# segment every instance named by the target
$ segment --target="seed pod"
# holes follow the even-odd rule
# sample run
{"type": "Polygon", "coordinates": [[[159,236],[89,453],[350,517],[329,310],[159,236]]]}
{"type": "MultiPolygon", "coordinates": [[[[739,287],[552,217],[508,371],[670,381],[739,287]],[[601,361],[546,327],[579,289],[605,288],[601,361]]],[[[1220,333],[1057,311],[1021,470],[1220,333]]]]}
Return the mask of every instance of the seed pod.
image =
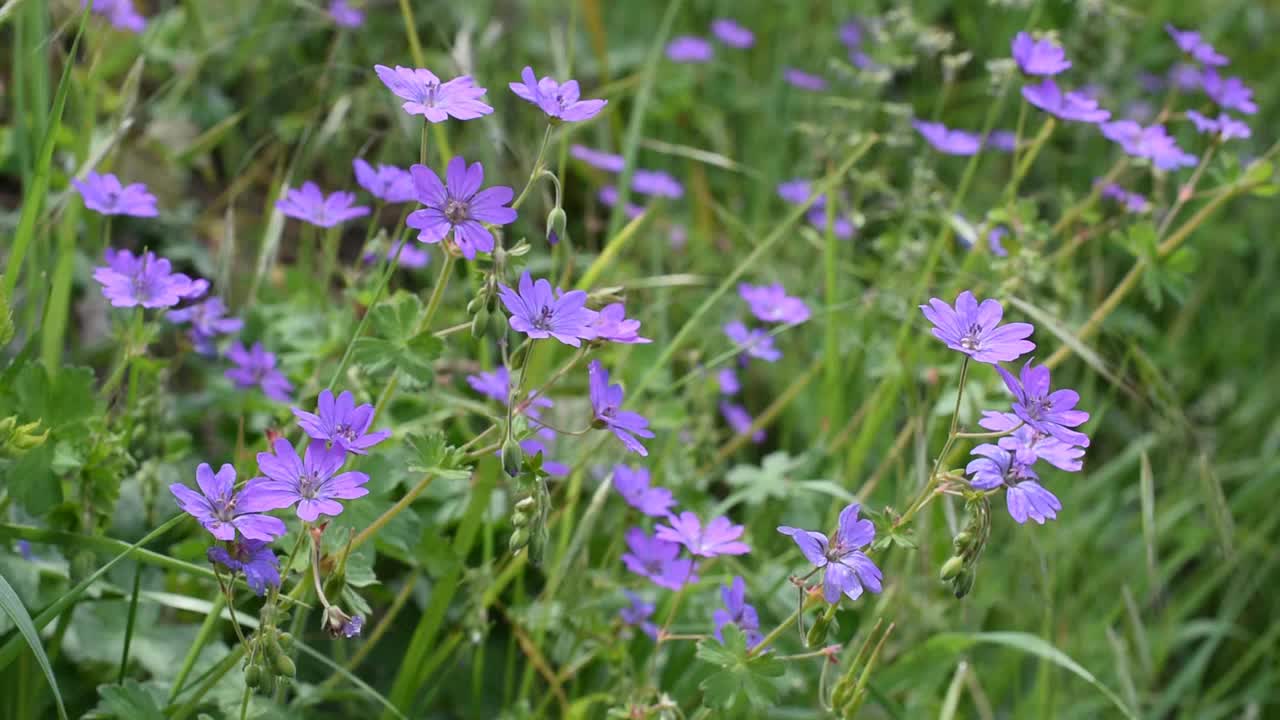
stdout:
{"type": "Polygon", "coordinates": [[[263,673],[259,689],[264,694],[270,694],[274,692],[277,685],[277,680],[275,675],[268,673],[263,673]]]}
{"type": "Polygon", "coordinates": [[[256,689],[261,685],[262,679],[262,673],[261,669],[257,664],[247,666],[244,675],[245,683],[247,687],[256,689]]]}
{"type": "Polygon", "coordinates": [[[851,683],[845,679],[841,679],[835,686],[831,699],[831,704],[833,708],[840,708],[844,706],[849,699],[852,688],[851,683]]]}
{"type": "Polygon", "coordinates": [[[964,569],[952,582],[952,587],[954,595],[958,599],[965,597],[972,589],[974,582],[975,576],[972,570],[964,569]]]}
{"type": "Polygon", "coordinates": [[[818,616],[806,635],[806,647],[814,647],[822,644],[825,640],[828,634],[831,623],[825,612],[818,616]]]}
{"type": "Polygon", "coordinates": [[[476,339],[482,339],[487,333],[489,329],[490,319],[490,313],[482,306],[474,315],[472,320],[470,329],[472,337],[476,339]]]}
{"type": "Polygon", "coordinates": [[[944,582],[951,580],[965,570],[965,562],[963,557],[957,555],[950,558],[942,565],[940,572],[940,579],[944,582]]]}
{"type": "Polygon", "coordinates": [[[953,539],[953,548],[958,553],[963,553],[969,548],[973,541],[973,537],[968,531],[960,531],[953,539]]]}
{"type": "Polygon", "coordinates": [[[277,636],[278,643],[282,650],[286,651],[291,650],[294,644],[294,636],[288,632],[280,632],[277,636]]]}
{"type": "Polygon", "coordinates": [[[522,499],[515,504],[515,510],[520,513],[527,514],[536,508],[536,501],[534,497],[530,496],[522,499]]]}
{"type": "Polygon", "coordinates": [[[291,678],[296,676],[296,666],[293,660],[285,655],[282,654],[272,658],[272,665],[277,675],[291,678]]]}
{"type": "Polygon", "coordinates": [[[528,515],[522,512],[516,511],[511,515],[511,522],[514,528],[522,528],[528,525],[530,519],[528,515]]]}
{"type": "Polygon", "coordinates": [[[523,452],[519,445],[514,438],[509,436],[504,442],[501,449],[501,457],[504,470],[510,477],[518,477],[520,473],[523,457],[523,452]]]}
{"type": "Polygon", "coordinates": [[[516,552],[528,545],[530,537],[528,529],[523,527],[515,529],[511,536],[509,542],[509,548],[512,553],[516,552]]]}

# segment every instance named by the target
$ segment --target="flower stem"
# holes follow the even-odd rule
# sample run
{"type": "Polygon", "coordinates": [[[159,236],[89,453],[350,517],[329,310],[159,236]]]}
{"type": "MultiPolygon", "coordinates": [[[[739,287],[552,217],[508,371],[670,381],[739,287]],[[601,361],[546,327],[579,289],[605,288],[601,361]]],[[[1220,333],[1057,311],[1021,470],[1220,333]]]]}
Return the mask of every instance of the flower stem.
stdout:
{"type": "Polygon", "coordinates": [[[527,182],[525,186],[521,192],[511,204],[511,209],[517,209],[522,203],[536,181],[541,176],[542,162],[544,155],[552,130],[552,126],[549,122],[546,129],[527,182]]]}
{"type": "Polygon", "coordinates": [[[893,527],[897,528],[909,522],[917,512],[924,507],[933,496],[937,483],[941,466],[959,436],[958,429],[959,415],[970,362],[970,357],[966,355],[961,366],[955,406],[947,439],[941,451],[936,458],[928,480],[918,496],[914,499],[906,512],[894,522],[893,527]]]}
{"type": "Polygon", "coordinates": [[[347,367],[353,352],[355,342],[361,337],[373,312],[389,284],[389,280],[398,266],[398,261],[406,243],[401,243],[383,273],[376,288],[374,296],[351,337],[347,345],[338,367],[333,374],[327,386],[331,391],[347,367]]]}
{"type": "MultiPolygon", "coordinates": [[[[415,330],[415,334],[420,333],[430,327],[432,320],[440,305],[444,293],[452,274],[452,268],[455,261],[454,256],[445,250],[445,259],[423,315],[415,330]]],[[[378,416],[383,410],[397,387],[399,374],[397,369],[391,376],[375,404],[374,417],[378,416]]]]}

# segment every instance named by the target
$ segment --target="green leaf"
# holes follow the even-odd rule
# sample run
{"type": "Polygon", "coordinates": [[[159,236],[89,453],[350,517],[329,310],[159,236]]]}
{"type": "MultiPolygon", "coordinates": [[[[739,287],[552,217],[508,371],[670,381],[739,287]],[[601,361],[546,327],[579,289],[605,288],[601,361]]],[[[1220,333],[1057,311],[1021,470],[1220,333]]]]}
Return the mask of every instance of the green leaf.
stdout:
{"type": "Polygon", "coordinates": [[[740,494],[745,503],[757,505],[772,499],[782,499],[791,496],[795,490],[792,476],[806,465],[805,459],[792,457],[784,451],[779,451],[770,454],[763,459],[760,466],[740,465],[735,467],[728,472],[726,479],[729,484],[741,489],[740,494]]]}
{"type": "Polygon", "coordinates": [[[0,609],[10,618],[30,648],[47,679],[52,689],[57,708],[58,716],[64,720],[68,718],[52,667],[40,641],[39,635],[29,614],[16,593],[4,576],[0,574],[0,609]]]}
{"type": "Polygon", "coordinates": [[[99,685],[98,690],[101,699],[96,711],[107,717],[122,720],[164,720],[165,716],[155,700],[136,680],[128,679],[121,685],[99,685]]]}
{"type": "Polygon", "coordinates": [[[723,628],[724,643],[709,638],[699,642],[696,652],[696,658],[721,668],[701,682],[699,686],[704,695],[704,704],[712,708],[727,709],[744,697],[751,706],[760,707],[774,703],[778,696],[778,689],[773,680],[785,673],[785,666],[770,654],[752,656],[747,648],[745,636],[737,626],[730,624],[723,628]]]}
{"type": "Polygon", "coordinates": [[[352,361],[367,372],[379,374],[393,367],[419,383],[427,383],[434,375],[433,361],[443,352],[444,342],[428,331],[415,333],[422,306],[416,295],[400,292],[372,310],[371,322],[376,335],[358,338],[352,348],[352,361]]]}
{"type": "Polygon", "coordinates": [[[434,375],[433,362],[443,352],[444,344],[440,338],[435,337],[428,331],[424,331],[407,342],[398,350],[397,363],[401,371],[420,382],[428,382],[434,375]]]}
{"type": "Polygon", "coordinates": [[[421,301],[416,295],[403,291],[399,291],[372,310],[373,314],[371,319],[378,336],[394,341],[406,341],[413,336],[418,318],[422,311],[421,301]]]}
{"type": "Polygon", "coordinates": [[[435,473],[443,478],[462,479],[469,477],[470,469],[465,462],[465,453],[460,449],[448,444],[443,432],[436,431],[424,434],[412,434],[406,438],[406,445],[413,453],[408,466],[409,470],[419,473],[435,473]]]}

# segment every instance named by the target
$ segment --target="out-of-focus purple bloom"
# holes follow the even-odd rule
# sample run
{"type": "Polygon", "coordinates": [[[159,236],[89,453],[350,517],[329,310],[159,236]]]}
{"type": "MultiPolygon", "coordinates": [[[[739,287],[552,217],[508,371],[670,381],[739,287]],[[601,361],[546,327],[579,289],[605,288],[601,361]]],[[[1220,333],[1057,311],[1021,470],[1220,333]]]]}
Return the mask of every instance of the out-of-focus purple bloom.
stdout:
{"type": "Polygon", "coordinates": [[[811,564],[823,570],[823,582],[824,597],[829,604],[838,602],[842,594],[855,601],[865,589],[878,594],[882,589],[882,572],[861,549],[874,541],[875,527],[869,520],[857,518],[861,504],[853,503],[841,510],[837,530],[829,538],[821,533],[787,526],[778,526],[778,532],[791,537],[811,564]]]}
{"type": "Polygon", "coordinates": [[[1045,39],[1034,39],[1028,32],[1019,32],[1011,43],[1012,55],[1024,74],[1034,76],[1051,76],[1056,75],[1070,68],[1073,64],[1066,59],[1063,48],[1055,42],[1045,39]]]}
{"type": "Polygon", "coordinates": [[[1225,113],[1220,114],[1217,119],[1207,117],[1193,110],[1189,110],[1185,113],[1195,126],[1199,133],[1215,135],[1224,141],[1235,138],[1250,138],[1251,130],[1248,125],[1231,117],[1225,113]]]}
{"type": "Polygon", "coordinates": [[[512,189],[504,186],[495,186],[480,190],[485,175],[481,163],[477,162],[469,166],[461,155],[452,158],[447,166],[445,181],[441,181],[436,173],[425,165],[415,164],[410,169],[418,201],[426,207],[410,214],[405,222],[408,226],[419,230],[418,241],[437,244],[452,232],[454,242],[467,260],[474,259],[477,252],[491,252],[494,247],[494,236],[482,223],[493,225],[507,225],[517,218],[516,210],[506,206],[514,196],[512,189]]]}
{"type": "Polygon", "coordinates": [[[225,371],[225,376],[238,387],[243,389],[258,386],[268,398],[282,402],[288,402],[294,387],[276,367],[276,357],[273,353],[265,351],[261,343],[255,343],[248,351],[238,340],[227,350],[227,356],[236,366],[225,371]]]}
{"type": "Polygon", "coordinates": [[[796,324],[806,321],[810,316],[810,312],[803,300],[787,295],[785,288],[781,284],[763,285],[759,286],[743,283],[738,286],[739,294],[748,304],[754,316],[763,322],[796,324]]]}
{"type": "Polygon", "coordinates": [[[775,362],[781,358],[781,352],[775,347],[773,337],[766,331],[756,328],[748,329],[742,322],[735,321],[725,325],[723,329],[727,337],[736,345],[742,349],[746,356],[757,358],[769,362],[775,362]]]}
{"type": "Polygon", "coordinates": [[[396,95],[406,101],[401,107],[411,115],[422,115],[431,123],[440,123],[451,117],[461,120],[475,119],[493,113],[493,108],[478,99],[486,93],[485,88],[477,87],[471,77],[465,75],[443,83],[429,70],[397,66],[393,69],[382,65],[376,65],[374,69],[381,81],[396,95]]]}
{"type": "Polygon", "coordinates": [[[656,625],[649,621],[655,610],[655,605],[645,601],[637,594],[628,590],[622,590],[628,600],[629,605],[619,609],[619,616],[625,625],[640,628],[644,633],[652,638],[657,639],[658,635],[658,629],[656,625]]]}
{"type": "Polygon", "coordinates": [[[724,44],[731,47],[740,49],[752,47],[755,39],[753,32],[731,19],[722,18],[713,20],[710,27],[713,35],[724,44]]]}
{"type": "Polygon", "coordinates": [[[646,344],[653,341],[637,335],[641,324],[639,320],[626,318],[624,303],[612,303],[599,310],[591,324],[591,328],[595,335],[595,339],[623,344],[646,344]]]}
{"type": "Polygon", "coordinates": [[[1201,88],[1202,84],[1203,72],[1198,66],[1187,63],[1178,63],[1170,69],[1168,77],[1170,83],[1180,90],[1196,90],[1201,88]]]}
{"type": "Polygon", "coordinates": [[[519,279],[518,290],[500,284],[499,297],[510,314],[509,323],[512,329],[525,334],[534,340],[552,337],[567,345],[579,347],[582,340],[595,339],[595,332],[591,327],[597,314],[585,307],[587,296],[586,291],[576,290],[561,294],[554,292],[548,280],[544,279],[533,280],[526,270],[519,279]]]}
{"type": "MultiPolygon", "coordinates": [[[[612,185],[606,185],[598,190],[598,197],[602,204],[609,207],[615,207],[619,201],[620,194],[617,188],[612,185]]],[[[624,215],[630,219],[638,217],[644,213],[644,208],[632,203],[628,203],[624,208],[624,215]]]]}
{"type": "Polygon", "coordinates": [[[711,44],[703,38],[695,36],[679,36],[672,39],[666,47],[666,54],[669,59],[678,63],[705,63],[711,60],[714,52],[711,44]]]}
{"type": "Polygon", "coordinates": [[[316,183],[307,180],[300,189],[286,189],[285,197],[277,201],[276,206],[285,216],[297,219],[319,227],[329,228],[352,219],[370,214],[370,208],[366,206],[353,206],[357,199],[354,193],[337,191],[326,197],[316,183]]]}
{"type": "Polygon", "coordinates": [[[81,195],[86,208],[104,215],[126,215],[140,217],[154,217],[158,215],[155,196],[151,194],[143,183],[133,183],[124,187],[115,174],[101,174],[90,171],[81,179],[72,179],[71,184],[81,195]]]}
{"type": "Polygon", "coordinates": [[[745,529],[743,525],[735,525],[726,517],[722,516],[714,518],[704,526],[694,512],[684,511],[679,516],[671,515],[667,518],[668,525],[655,525],[655,537],[660,540],[682,543],[694,556],[713,557],[721,555],[741,555],[750,552],[750,547],[739,540],[745,529]]]}
{"type": "Polygon", "coordinates": [[[573,144],[570,148],[570,155],[575,158],[593,167],[610,172],[621,173],[625,166],[625,159],[620,155],[600,151],[583,145],[573,144]]]}
{"type": "Polygon", "coordinates": [[[929,304],[920,306],[925,317],[934,325],[932,333],[950,348],[968,355],[979,362],[992,364],[1011,361],[1035,348],[1035,344],[1025,339],[1035,330],[1030,323],[1011,323],[1001,326],[1003,311],[1001,304],[993,299],[986,299],[979,304],[970,291],[963,291],[957,297],[954,308],[938,298],[930,299],[929,304]]]}
{"type": "MultiPolygon", "coordinates": [[[[856,231],[856,227],[850,217],[838,214],[831,225],[832,234],[839,239],[846,240],[852,238],[856,231]]],[[[811,226],[821,232],[826,232],[828,226],[827,215],[825,207],[816,207],[819,203],[815,202],[815,206],[811,208],[806,217],[811,226]]]]}
{"type": "Polygon", "coordinates": [[[719,642],[724,643],[722,632],[724,625],[733,624],[743,631],[749,649],[760,643],[763,637],[759,631],[759,621],[757,612],[754,607],[745,602],[745,582],[741,576],[735,576],[730,584],[721,588],[721,596],[725,607],[715,611],[713,615],[715,626],[714,634],[719,642]]]}
{"type": "Polygon", "coordinates": [[[1103,198],[1113,200],[1122,205],[1127,212],[1134,214],[1146,213],[1150,208],[1150,202],[1141,194],[1127,191],[1118,184],[1110,183],[1103,188],[1100,194],[1103,198]]]}
{"type": "Polygon", "coordinates": [[[1218,52],[1207,42],[1203,40],[1200,33],[1195,31],[1183,31],[1170,24],[1166,24],[1165,29],[1181,50],[1196,61],[1208,66],[1226,66],[1229,62],[1228,58],[1218,52]]]}
{"type": "Polygon", "coordinates": [[[1015,521],[1023,525],[1029,517],[1040,525],[1049,519],[1054,519],[1062,506],[1058,498],[1039,484],[1037,475],[1027,466],[1019,462],[1012,452],[990,444],[983,444],[975,448],[971,453],[978,456],[966,466],[966,473],[972,475],[971,484],[974,488],[988,490],[1002,486],[1006,487],[1006,500],[1008,511],[1015,521]]]}
{"type": "Polygon", "coordinates": [[[35,557],[30,542],[24,539],[21,539],[16,542],[17,549],[22,558],[28,562],[33,562],[35,557]]]}
{"type": "Polygon", "coordinates": [[[651,486],[650,474],[647,468],[618,464],[613,469],[613,486],[630,506],[651,517],[666,517],[676,502],[669,489],[651,486]]]}
{"type": "Polygon", "coordinates": [[[626,531],[625,538],[628,549],[622,556],[623,563],[629,571],[648,578],[659,586],[673,590],[678,590],[688,584],[697,582],[696,568],[693,559],[679,557],[681,547],[678,543],[665,541],[650,536],[642,528],[634,527],[626,531]]]}
{"type": "Polygon", "coordinates": [[[412,175],[406,170],[392,165],[378,164],[376,168],[361,158],[355,158],[353,164],[357,183],[375,197],[389,203],[397,203],[410,202],[416,199],[416,195],[412,175]]]}
{"type": "Polygon", "coordinates": [[[912,125],[935,149],[945,154],[967,156],[975,154],[982,147],[982,140],[979,135],[966,131],[949,129],[941,123],[930,122],[914,119],[912,125]]]}
{"type": "MultiPolygon", "coordinates": [[[[809,197],[811,193],[812,184],[809,180],[797,178],[781,183],[777,186],[777,192],[780,197],[787,202],[794,204],[803,204],[809,197]]],[[[819,196],[815,202],[814,207],[823,202],[824,198],[819,196]]]]}
{"type": "Polygon", "coordinates": [[[286,526],[282,520],[261,513],[280,507],[275,505],[269,488],[252,479],[239,492],[235,492],[236,471],[232,465],[224,463],[216,474],[208,463],[201,463],[196,471],[197,492],[182,483],[172,483],[169,488],[181,509],[195,518],[218,540],[230,541],[235,539],[237,530],[246,538],[252,540],[270,541],[286,533],[286,526]]]}
{"type": "Polygon", "coordinates": [[[860,47],[864,38],[864,29],[861,23],[856,20],[850,20],[840,25],[838,32],[838,36],[841,42],[850,49],[860,47]]]}
{"type": "Polygon", "coordinates": [[[347,455],[340,446],[326,447],[324,440],[314,440],[307,446],[304,456],[300,458],[289,441],[279,437],[273,444],[274,453],[262,452],[257,455],[259,469],[265,477],[250,482],[261,482],[261,491],[274,508],[286,508],[297,504],[296,515],[304,521],[313,522],[321,515],[335,517],[343,512],[343,506],[337,500],[351,500],[368,495],[368,490],[364,486],[370,479],[365,473],[352,471],[338,473],[347,455]]]}
{"type": "Polygon", "coordinates": [[[596,359],[589,364],[589,396],[596,422],[613,433],[627,449],[642,456],[647,456],[647,450],[636,437],[649,439],[655,437],[654,433],[648,429],[649,421],[637,412],[621,410],[624,398],[623,388],[616,384],[609,384],[609,374],[596,359]]]}
{"type": "Polygon", "coordinates": [[[150,309],[172,307],[182,300],[197,297],[207,289],[208,283],[202,280],[193,280],[185,274],[172,272],[171,262],[148,251],[140,256],[134,256],[129,250],[116,250],[109,248],[104,253],[105,265],[94,268],[93,277],[102,287],[103,296],[115,307],[141,307],[150,309]]]}
{"type": "Polygon", "coordinates": [[[580,100],[580,89],[576,80],[568,80],[562,84],[550,77],[536,78],[531,67],[527,66],[522,71],[522,83],[509,83],[509,87],[518,97],[539,107],[550,118],[567,122],[574,122],[587,120],[597,115],[607,104],[607,100],[594,99],[590,100],[580,100]]]}
{"type": "Polygon", "coordinates": [[[1167,83],[1165,78],[1157,74],[1145,71],[1140,71],[1137,75],[1137,79],[1144,92],[1153,94],[1158,93],[1165,89],[1167,83]]]}
{"type": "Polygon", "coordinates": [[[81,7],[90,6],[93,12],[108,19],[111,24],[118,29],[139,33],[143,32],[147,23],[146,18],[136,11],[133,4],[133,0],[81,0],[81,7]]]}
{"type": "Polygon", "coordinates": [[[374,413],[373,405],[368,403],[356,406],[353,394],[349,391],[343,391],[336,399],[331,390],[325,389],[319,395],[317,413],[310,413],[295,407],[292,411],[305,433],[313,439],[326,441],[346,452],[361,455],[366,454],[368,449],[381,442],[391,435],[391,430],[382,430],[372,433],[368,432],[374,413]]]}
{"type": "Polygon", "coordinates": [[[1003,226],[997,226],[990,230],[987,237],[988,247],[995,256],[1000,257],[1008,257],[1008,250],[1003,246],[1002,241],[1008,234],[1008,229],[1003,226]]]}
{"type": "Polygon", "coordinates": [[[176,324],[190,323],[190,336],[194,347],[200,354],[209,355],[215,353],[214,340],[218,335],[240,332],[244,321],[235,317],[226,317],[227,307],[220,297],[212,297],[203,301],[178,310],[167,312],[166,318],[176,324]]]}
{"type": "MultiPolygon", "coordinates": [[[[405,241],[397,241],[390,246],[386,253],[386,259],[390,261],[398,257],[398,267],[412,269],[422,269],[429,265],[431,258],[430,252],[425,248],[419,247],[413,243],[405,241]]],[[[371,252],[366,254],[364,258],[366,263],[374,263],[377,259],[377,255],[371,252]]]]}
{"type": "Polygon", "coordinates": [[[827,90],[827,83],[826,79],[818,75],[813,74],[794,68],[786,68],[783,74],[784,80],[789,84],[800,89],[815,92],[821,92],[827,90]]]}
{"type": "Polygon", "coordinates": [[[364,12],[356,8],[351,6],[347,0],[332,0],[328,11],[330,16],[336,24],[342,27],[351,28],[360,27],[364,22],[364,12]]]}
{"type": "Polygon", "coordinates": [[[1085,449],[1064,443],[1050,435],[1038,431],[1027,425],[1015,413],[984,411],[984,417],[978,422],[983,428],[996,432],[1013,432],[997,441],[1000,447],[1013,453],[1017,462],[1027,466],[1033,465],[1037,459],[1042,459],[1055,467],[1068,472],[1076,472],[1081,470],[1083,466],[1081,459],[1085,454],[1085,449]]]}
{"type": "Polygon", "coordinates": [[[663,171],[654,170],[636,169],[633,174],[632,181],[632,189],[640,194],[678,199],[684,195],[683,185],[671,175],[663,171]]]}
{"type": "Polygon", "coordinates": [[[499,366],[493,371],[481,371],[480,373],[466,376],[467,382],[475,391],[505,405],[509,400],[512,388],[510,373],[506,367],[499,366]]]}
{"type": "Polygon", "coordinates": [[[1169,135],[1164,126],[1157,124],[1145,127],[1129,119],[1099,124],[1101,132],[1104,136],[1120,145],[1126,153],[1134,157],[1150,159],[1157,168],[1164,170],[1171,170],[1196,164],[1196,157],[1182,150],[1176,143],[1176,139],[1169,135]]]}
{"type": "MultiPolygon", "coordinates": [[[[727,423],[737,435],[749,432],[754,421],[745,407],[734,403],[723,401],[718,404],[722,415],[727,423]]],[[[767,436],[764,429],[760,428],[751,433],[750,440],[757,444],[763,442],[767,436]]]]}
{"type": "Polygon", "coordinates": [[[1054,80],[1046,77],[1040,84],[1023,86],[1022,91],[1023,98],[1036,107],[1063,120],[1097,123],[1110,119],[1110,112],[1100,108],[1096,100],[1079,91],[1075,91],[1063,93],[1054,80]]]}
{"type": "Polygon", "coordinates": [[[729,395],[735,395],[742,389],[736,373],[732,368],[724,368],[719,371],[716,376],[719,389],[722,394],[729,395]]]}
{"type": "MultiPolygon", "coordinates": [[[[543,458],[541,467],[544,472],[553,477],[564,477],[569,475],[571,468],[565,464],[548,458],[548,450],[545,443],[537,438],[528,438],[518,443],[525,456],[530,457],[542,454],[543,458]]],[[[494,454],[500,456],[501,450],[494,454]]],[[[545,432],[554,432],[544,428],[545,432]]]]}
{"type": "Polygon", "coordinates": [[[673,250],[681,250],[686,246],[688,238],[688,232],[684,225],[677,223],[672,223],[668,232],[668,240],[669,244],[673,250]]]}
{"type": "Polygon", "coordinates": [[[1256,113],[1258,109],[1253,99],[1253,90],[1249,87],[1238,77],[1234,76],[1223,78],[1219,73],[1212,69],[1206,69],[1203,73],[1201,79],[1203,89],[1213,102],[1224,110],[1236,110],[1242,113],[1251,115],[1256,113]]]}
{"type": "Polygon", "coordinates": [[[984,137],[982,141],[982,146],[991,148],[998,151],[1005,152],[1013,152],[1016,148],[1017,139],[1016,135],[1013,131],[1005,130],[993,130],[984,137]]]}
{"type": "Polygon", "coordinates": [[[1069,389],[1051,390],[1050,371],[1045,365],[1035,366],[1029,360],[1022,368],[1018,379],[1002,367],[996,366],[997,371],[1014,397],[1012,408],[1014,413],[1031,427],[1070,445],[1089,447],[1089,438],[1086,434],[1070,429],[1089,421],[1089,413],[1075,409],[1080,398],[1076,391],[1069,389]]]}
{"type": "Polygon", "coordinates": [[[268,543],[261,540],[233,541],[228,548],[218,544],[207,549],[207,557],[211,563],[221,565],[233,573],[242,572],[250,589],[259,597],[264,595],[268,587],[276,588],[280,586],[279,563],[268,543]]]}

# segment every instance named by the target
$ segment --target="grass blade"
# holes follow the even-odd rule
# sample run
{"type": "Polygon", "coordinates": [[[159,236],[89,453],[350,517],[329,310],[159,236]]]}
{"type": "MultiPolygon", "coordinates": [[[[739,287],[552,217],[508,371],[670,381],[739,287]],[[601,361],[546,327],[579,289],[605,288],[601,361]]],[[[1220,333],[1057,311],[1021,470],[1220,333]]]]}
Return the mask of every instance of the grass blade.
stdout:
{"type": "Polygon", "coordinates": [[[19,632],[30,648],[47,679],[53,692],[59,717],[63,720],[67,720],[68,716],[50,663],[41,643],[39,635],[28,612],[7,580],[0,573],[0,608],[13,621],[19,632]]]}

